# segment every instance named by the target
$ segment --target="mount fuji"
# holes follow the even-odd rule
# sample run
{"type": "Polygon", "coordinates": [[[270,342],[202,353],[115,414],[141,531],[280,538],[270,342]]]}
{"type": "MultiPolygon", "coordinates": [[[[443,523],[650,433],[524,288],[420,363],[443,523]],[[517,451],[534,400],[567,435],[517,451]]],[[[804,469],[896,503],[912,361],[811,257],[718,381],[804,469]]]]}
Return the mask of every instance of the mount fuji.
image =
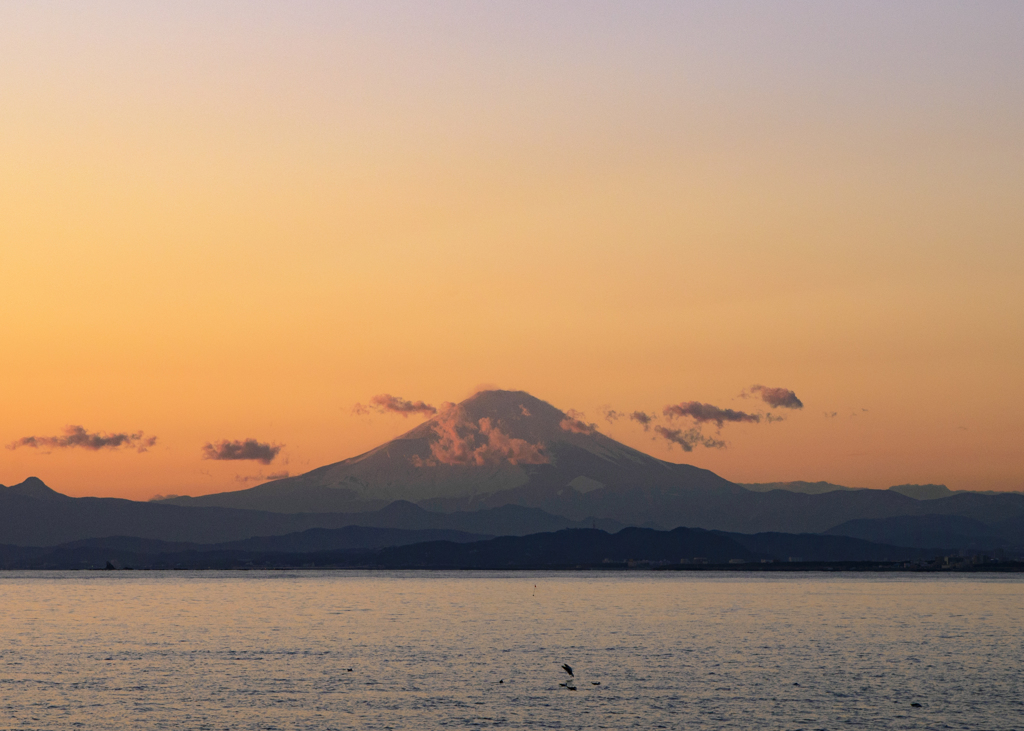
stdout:
{"type": "Polygon", "coordinates": [[[416,503],[429,509],[447,512],[513,504],[541,507],[544,503],[572,501],[595,491],[637,488],[690,488],[743,493],[743,489],[705,469],[662,461],[599,433],[596,428],[523,391],[490,390],[478,393],[459,404],[451,404],[412,430],[366,453],[289,478],[273,481],[248,489],[193,498],[179,497],[165,501],[172,504],[228,507],[290,513],[347,511],[375,509],[400,499],[416,503]]]}

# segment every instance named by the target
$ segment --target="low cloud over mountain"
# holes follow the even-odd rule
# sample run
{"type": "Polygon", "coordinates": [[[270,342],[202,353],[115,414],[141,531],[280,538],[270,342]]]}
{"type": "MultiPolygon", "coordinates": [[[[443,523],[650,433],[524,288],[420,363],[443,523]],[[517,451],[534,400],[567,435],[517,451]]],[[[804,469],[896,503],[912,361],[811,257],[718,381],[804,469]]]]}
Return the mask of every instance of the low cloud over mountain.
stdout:
{"type": "Polygon", "coordinates": [[[720,429],[725,422],[744,422],[759,423],[761,416],[731,409],[724,409],[708,404],[695,401],[666,406],[663,410],[663,414],[670,419],[689,417],[699,424],[709,422],[715,422],[720,429]]]}
{"type": "Polygon", "coordinates": [[[243,441],[235,440],[224,440],[214,443],[207,443],[203,448],[203,459],[222,461],[247,460],[258,461],[263,464],[268,465],[275,459],[284,445],[276,445],[265,443],[250,438],[243,441]]]}
{"type": "Polygon", "coordinates": [[[127,433],[92,433],[81,426],[71,425],[64,428],[64,436],[27,436],[8,444],[7,448],[12,450],[24,447],[48,449],[58,449],[81,448],[93,451],[105,449],[133,448],[138,452],[145,452],[157,442],[157,436],[146,437],[143,432],[127,433]]]}
{"type": "Polygon", "coordinates": [[[680,429],[670,429],[656,424],[653,429],[657,435],[665,439],[671,444],[677,444],[687,452],[693,451],[694,446],[703,446],[709,448],[725,448],[725,442],[703,435],[698,427],[694,427],[685,431],[680,429]]]}
{"type": "Polygon", "coordinates": [[[652,422],[656,419],[656,415],[650,415],[642,411],[634,411],[629,414],[629,419],[638,423],[643,427],[644,431],[649,431],[652,422]]]}
{"type": "Polygon", "coordinates": [[[437,417],[431,426],[437,438],[430,443],[430,457],[426,459],[414,455],[411,462],[418,467],[445,465],[466,465],[479,466],[500,464],[504,462],[512,464],[546,464],[549,460],[544,451],[542,443],[531,443],[523,439],[511,437],[492,422],[491,418],[485,417],[473,422],[462,405],[452,405],[437,417]]]}
{"type": "Polygon", "coordinates": [[[436,407],[421,401],[412,401],[389,394],[379,394],[372,397],[368,406],[357,403],[353,408],[353,413],[360,415],[369,414],[371,409],[381,413],[395,413],[407,418],[411,414],[417,414],[425,416],[433,416],[439,411],[436,407]]]}
{"type": "Polygon", "coordinates": [[[565,418],[561,421],[559,425],[562,430],[573,433],[591,435],[597,432],[596,424],[592,423],[588,423],[583,420],[586,415],[573,409],[567,409],[565,418]]]}

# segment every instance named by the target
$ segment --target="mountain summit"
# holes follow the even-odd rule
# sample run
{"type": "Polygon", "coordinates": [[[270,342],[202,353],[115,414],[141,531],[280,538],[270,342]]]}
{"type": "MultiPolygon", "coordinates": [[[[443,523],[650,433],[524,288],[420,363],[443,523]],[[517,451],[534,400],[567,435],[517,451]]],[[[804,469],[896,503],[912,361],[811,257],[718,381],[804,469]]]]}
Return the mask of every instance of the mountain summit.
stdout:
{"type": "Polygon", "coordinates": [[[541,498],[570,491],[580,495],[609,486],[618,487],[690,484],[733,486],[707,470],[661,461],[609,438],[571,412],[565,412],[523,391],[487,390],[456,404],[446,404],[435,416],[406,433],[366,453],[296,476],[238,491],[193,498],[176,498],[167,502],[290,512],[321,512],[378,507],[396,500],[406,500],[439,509],[452,510],[512,503],[536,505],[541,498]]]}

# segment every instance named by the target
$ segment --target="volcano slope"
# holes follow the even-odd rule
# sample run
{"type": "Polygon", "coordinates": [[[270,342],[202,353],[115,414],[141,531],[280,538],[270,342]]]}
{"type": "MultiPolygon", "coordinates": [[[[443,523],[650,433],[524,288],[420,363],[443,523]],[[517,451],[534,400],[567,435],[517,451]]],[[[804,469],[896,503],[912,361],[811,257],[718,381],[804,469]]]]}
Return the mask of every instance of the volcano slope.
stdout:
{"type": "MultiPolygon", "coordinates": [[[[751,491],[695,466],[665,462],[613,440],[570,415],[522,391],[482,391],[461,403],[448,405],[434,417],[401,436],[359,456],[292,477],[240,491],[167,501],[182,506],[215,506],[284,513],[350,512],[377,509],[396,500],[406,500],[436,512],[474,511],[509,506],[534,507],[572,520],[609,519],[628,525],[670,529],[681,526],[749,533],[765,532],[820,533],[852,520],[874,520],[902,516],[945,515],[963,516],[987,525],[1024,522],[1024,494],[987,495],[962,493],[945,498],[924,501],[889,490],[836,490],[813,495],[783,490],[751,491]]],[[[1006,543],[1024,546],[1024,538],[1016,530],[1006,543]]]]}

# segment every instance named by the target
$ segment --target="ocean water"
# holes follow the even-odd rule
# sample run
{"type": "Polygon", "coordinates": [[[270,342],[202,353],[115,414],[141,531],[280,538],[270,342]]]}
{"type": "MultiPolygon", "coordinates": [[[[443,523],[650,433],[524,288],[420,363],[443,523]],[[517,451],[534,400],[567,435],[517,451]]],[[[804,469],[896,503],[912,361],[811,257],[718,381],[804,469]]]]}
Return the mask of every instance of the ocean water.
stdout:
{"type": "Polygon", "coordinates": [[[1024,729],[1024,580],[1017,577],[969,576],[665,573],[136,572],[0,573],[0,729],[473,729],[1024,729]],[[562,662],[574,667],[576,692],[566,689],[562,662]]]}

